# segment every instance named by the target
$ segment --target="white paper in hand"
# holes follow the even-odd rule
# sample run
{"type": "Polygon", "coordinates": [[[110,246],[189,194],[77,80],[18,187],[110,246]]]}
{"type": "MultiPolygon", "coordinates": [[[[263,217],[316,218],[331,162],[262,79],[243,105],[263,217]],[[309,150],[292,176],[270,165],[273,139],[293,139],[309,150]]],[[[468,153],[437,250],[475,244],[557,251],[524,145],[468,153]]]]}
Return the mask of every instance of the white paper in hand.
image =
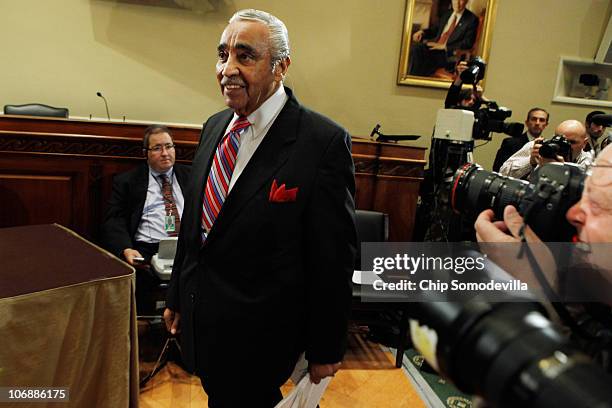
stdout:
{"type": "Polygon", "coordinates": [[[319,384],[315,384],[310,381],[310,376],[308,375],[302,378],[293,390],[281,401],[277,404],[275,408],[316,408],[332,377],[327,377],[321,380],[319,384]]]}

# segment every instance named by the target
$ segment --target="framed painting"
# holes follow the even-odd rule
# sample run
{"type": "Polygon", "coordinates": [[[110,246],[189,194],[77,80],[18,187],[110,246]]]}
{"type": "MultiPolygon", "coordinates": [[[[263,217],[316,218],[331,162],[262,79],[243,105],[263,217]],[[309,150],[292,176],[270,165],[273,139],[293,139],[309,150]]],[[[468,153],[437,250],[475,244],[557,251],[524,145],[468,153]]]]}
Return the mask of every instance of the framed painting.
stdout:
{"type": "Polygon", "coordinates": [[[496,0],[406,0],[406,8],[398,77],[398,84],[443,88],[447,88],[455,77],[455,66],[461,61],[468,61],[478,55],[488,63],[496,0]]]}

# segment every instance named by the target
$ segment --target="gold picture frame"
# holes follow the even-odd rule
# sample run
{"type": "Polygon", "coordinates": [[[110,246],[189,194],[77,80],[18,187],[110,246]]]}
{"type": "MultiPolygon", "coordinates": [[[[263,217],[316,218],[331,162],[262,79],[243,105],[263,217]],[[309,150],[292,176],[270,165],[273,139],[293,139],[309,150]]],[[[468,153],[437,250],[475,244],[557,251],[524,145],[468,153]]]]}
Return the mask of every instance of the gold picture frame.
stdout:
{"type": "MultiPolygon", "coordinates": [[[[420,86],[440,88],[447,88],[454,79],[455,74],[449,71],[454,63],[459,60],[480,56],[488,63],[491,40],[491,36],[496,8],[496,0],[406,0],[406,8],[397,83],[401,85],[420,86]],[[455,39],[451,34],[448,38],[448,44],[454,43],[445,51],[439,51],[437,57],[430,59],[431,63],[424,67],[420,60],[427,60],[422,56],[428,54],[428,50],[422,51],[417,47],[430,48],[425,42],[442,38],[445,25],[451,25],[452,3],[466,3],[465,8],[470,14],[464,13],[455,28],[455,39]],[[413,35],[421,29],[426,29],[420,41],[414,41],[413,35]],[[454,48],[460,44],[469,44],[473,36],[472,48],[454,48]],[[441,62],[445,58],[444,66],[435,69],[434,73],[428,74],[435,65],[441,62]],[[479,22],[474,36],[474,16],[479,22]],[[463,43],[459,42],[461,34],[464,36],[463,43]]],[[[484,79],[481,84],[484,88],[484,79]]]]}

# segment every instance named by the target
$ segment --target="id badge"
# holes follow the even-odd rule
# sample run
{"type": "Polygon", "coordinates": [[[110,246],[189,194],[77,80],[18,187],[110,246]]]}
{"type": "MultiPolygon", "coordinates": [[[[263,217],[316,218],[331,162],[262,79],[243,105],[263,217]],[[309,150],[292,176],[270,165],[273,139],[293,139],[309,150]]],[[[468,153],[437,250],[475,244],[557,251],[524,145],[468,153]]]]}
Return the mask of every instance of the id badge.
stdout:
{"type": "Polygon", "coordinates": [[[175,223],[175,216],[171,215],[166,215],[165,218],[165,231],[168,232],[175,232],[176,228],[175,223]]]}

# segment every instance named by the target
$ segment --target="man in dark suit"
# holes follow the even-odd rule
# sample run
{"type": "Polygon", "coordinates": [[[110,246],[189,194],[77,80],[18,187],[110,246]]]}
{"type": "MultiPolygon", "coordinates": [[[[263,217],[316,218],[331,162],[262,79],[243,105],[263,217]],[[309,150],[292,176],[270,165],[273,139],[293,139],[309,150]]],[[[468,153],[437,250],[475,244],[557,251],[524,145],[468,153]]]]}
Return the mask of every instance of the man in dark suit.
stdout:
{"type": "Polygon", "coordinates": [[[532,140],[540,138],[544,129],[546,128],[549,122],[549,113],[545,110],[539,107],[535,107],[529,110],[525,124],[528,130],[521,135],[522,136],[505,138],[496,154],[493,166],[493,171],[499,172],[502,165],[507,160],[527,143],[532,140]]]}
{"type": "Polygon", "coordinates": [[[187,201],[164,316],[170,333],[181,332],[183,359],[187,367],[200,377],[211,407],[272,407],[282,398],[279,388],[289,377],[301,353],[305,352],[311,380],[316,382],[337,372],[345,349],[356,241],[354,217],[354,168],[351,156],[351,140],[346,131],[330,120],[300,105],[290,89],[282,83],[290,63],[288,36],[284,24],[274,16],[257,10],[241,10],[234,15],[222,35],[218,49],[217,78],[228,109],[212,116],[204,125],[199,146],[193,162],[190,197],[187,201]]]}
{"type": "Polygon", "coordinates": [[[410,53],[409,74],[419,76],[431,76],[438,68],[447,66],[449,57],[453,55],[455,50],[460,49],[469,50],[473,48],[477,35],[479,20],[473,13],[466,8],[467,0],[452,0],[452,9],[443,15],[437,28],[416,31],[412,37],[414,43],[411,48],[410,53]]]}
{"type": "Polygon", "coordinates": [[[180,224],[180,217],[183,207],[183,193],[189,174],[189,167],[175,163],[174,143],[168,128],[160,125],[154,125],[146,128],[143,140],[143,151],[146,155],[147,162],[130,171],[115,176],[111,196],[102,229],[104,246],[117,256],[126,260],[129,264],[135,265],[134,259],[143,258],[147,263],[157,251],[160,239],[177,234],[180,224]],[[168,184],[173,198],[164,197],[163,187],[168,184]]]}

